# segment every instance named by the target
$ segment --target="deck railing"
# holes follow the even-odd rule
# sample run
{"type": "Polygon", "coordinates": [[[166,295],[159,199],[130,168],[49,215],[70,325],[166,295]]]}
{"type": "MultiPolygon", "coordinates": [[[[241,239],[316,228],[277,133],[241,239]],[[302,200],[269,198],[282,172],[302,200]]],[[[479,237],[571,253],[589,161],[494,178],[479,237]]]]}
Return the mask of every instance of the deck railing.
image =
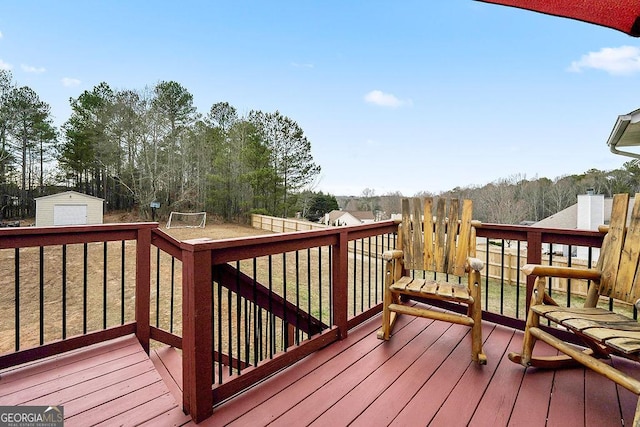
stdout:
{"type": "Polygon", "coordinates": [[[114,338],[135,333],[145,349],[149,349],[149,256],[151,232],[158,224],[128,224],[60,227],[38,227],[8,228],[0,230],[0,309],[3,314],[0,323],[0,368],[16,365],[114,338]]]}
{"type": "MultiPolygon", "coordinates": [[[[389,221],[365,225],[213,241],[205,238],[180,242],[167,235],[154,223],[38,228],[14,228],[0,230],[0,248],[2,305],[0,369],[135,332],[146,351],[157,341],[183,350],[183,406],[197,422],[211,415],[214,404],[225,399],[327,345],[347,336],[349,329],[380,312],[384,277],[383,251],[395,247],[396,223],[389,221]]],[[[485,260],[483,276],[484,319],[522,329],[533,282],[518,273],[522,263],[591,264],[603,237],[599,232],[484,224],[477,227],[478,243],[477,256],[485,260]],[[565,256],[575,252],[587,255],[580,257],[565,256]]],[[[576,305],[589,284],[583,282],[548,282],[554,295],[576,305]]],[[[612,309],[634,310],[630,307],[608,307],[612,309]]],[[[452,310],[459,310],[454,304],[445,306],[452,310]]]]}

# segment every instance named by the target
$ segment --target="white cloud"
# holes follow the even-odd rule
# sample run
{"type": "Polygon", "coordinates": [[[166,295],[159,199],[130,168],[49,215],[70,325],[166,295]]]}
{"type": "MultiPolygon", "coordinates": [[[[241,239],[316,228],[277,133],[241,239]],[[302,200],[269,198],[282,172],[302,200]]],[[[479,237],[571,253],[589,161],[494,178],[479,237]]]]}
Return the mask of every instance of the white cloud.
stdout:
{"type": "Polygon", "coordinates": [[[12,65],[5,62],[1,59],[0,60],[0,70],[10,70],[12,69],[12,65]]]}
{"type": "Polygon", "coordinates": [[[4,38],[3,37],[3,34],[0,30],[0,39],[4,38]]]}
{"type": "Polygon", "coordinates": [[[82,82],[78,79],[66,77],[65,77],[61,79],[62,84],[66,87],[72,87],[79,86],[81,83],[82,82]]]}
{"type": "Polygon", "coordinates": [[[314,68],[314,64],[310,63],[301,63],[293,62],[290,64],[294,67],[299,68],[314,68]]]}
{"type": "Polygon", "coordinates": [[[21,67],[23,71],[30,73],[42,73],[46,71],[47,70],[43,67],[37,67],[24,64],[21,64],[21,67]]]}
{"type": "Polygon", "coordinates": [[[385,93],[379,90],[373,90],[368,93],[364,96],[364,100],[369,103],[380,106],[385,107],[395,108],[412,103],[409,101],[403,101],[399,99],[394,95],[385,93]]]}
{"type": "Polygon", "coordinates": [[[582,57],[577,61],[573,61],[567,71],[576,72],[580,72],[585,69],[590,68],[603,70],[613,75],[626,75],[640,72],[640,47],[630,46],[623,46],[616,48],[603,48],[597,52],[590,52],[582,57]]]}

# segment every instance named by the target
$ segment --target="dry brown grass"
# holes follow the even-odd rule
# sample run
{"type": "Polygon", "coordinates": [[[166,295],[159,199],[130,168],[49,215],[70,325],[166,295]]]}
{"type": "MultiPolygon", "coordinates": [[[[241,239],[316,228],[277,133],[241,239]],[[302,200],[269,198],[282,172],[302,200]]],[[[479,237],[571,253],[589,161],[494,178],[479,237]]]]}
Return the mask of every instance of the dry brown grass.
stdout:
{"type": "MultiPolygon", "coordinates": [[[[66,245],[66,287],[62,287],[63,269],[63,248],[57,246],[45,247],[42,251],[42,269],[40,261],[40,248],[26,248],[19,251],[19,269],[16,275],[14,250],[0,250],[0,313],[0,354],[15,350],[16,317],[15,313],[16,297],[19,297],[20,349],[39,345],[40,329],[40,292],[43,297],[44,342],[50,342],[63,338],[63,299],[66,304],[66,337],[83,334],[84,322],[83,306],[85,274],[87,286],[86,297],[87,302],[86,327],[88,331],[101,329],[105,321],[103,308],[105,291],[107,308],[106,323],[110,327],[134,319],[135,284],[135,242],[129,241],[124,243],[124,259],[122,242],[111,242],[107,244],[106,269],[104,243],[92,243],[87,245],[87,269],[84,268],[84,244],[66,245]],[[19,295],[15,291],[15,277],[19,279],[19,295]],[[41,290],[40,279],[41,273],[43,286],[41,290]],[[124,308],[121,300],[124,291],[124,308]]],[[[246,226],[232,224],[209,223],[204,229],[166,229],[162,223],[160,229],[178,240],[184,240],[201,237],[216,239],[243,237],[269,233],[246,226]]],[[[161,288],[159,326],[168,325],[170,318],[170,284],[172,273],[171,257],[161,253],[160,267],[160,278],[161,288]]],[[[181,299],[181,267],[177,261],[173,270],[174,296],[174,316],[179,315],[181,299]]],[[[152,251],[152,303],[151,322],[155,325],[156,289],[156,253],[152,251]]],[[[139,220],[129,214],[111,214],[105,216],[105,223],[134,222],[139,220]]]]}

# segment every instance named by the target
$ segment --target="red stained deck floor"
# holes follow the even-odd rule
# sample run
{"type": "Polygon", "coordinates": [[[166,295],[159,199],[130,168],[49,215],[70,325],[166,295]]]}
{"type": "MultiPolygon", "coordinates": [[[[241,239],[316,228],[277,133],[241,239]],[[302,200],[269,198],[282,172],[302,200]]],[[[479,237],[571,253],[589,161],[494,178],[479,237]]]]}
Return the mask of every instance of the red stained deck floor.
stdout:
{"type": "MultiPolygon", "coordinates": [[[[375,338],[380,318],[375,318],[350,332],[349,337],[312,355],[241,394],[215,407],[213,416],[199,425],[273,426],[384,426],[388,425],[479,426],[608,426],[631,425],[637,400],[635,395],[596,374],[581,368],[557,371],[527,370],[509,361],[505,355],[520,348],[523,333],[486,322],[483,327],[488,365],[480,367],[470,361],[469,329],[461,326],[402,316],[390,341],[384,342],[375,338]]],[[[90,425],[101,422],[107,425],[173,425],[190,424],[189,418],[180,411],[180,359],[173,350],[164,349],[154,353],[152,363],[132,336],[0,373],[0,405],[65,405],[65,425],[90,425]]],[[[633,376],[640,377],[640,365],[615,358],[612,362],[633,376]]]]}
{"type": "Polygon", "coordinates": [[[23,405],[64,406],[65,426],[79,426],[102,425],[110,426],[147,424],[152,425],[179,425],[187,422],[191,419],[183,413],[181,407],[134,336],[128,336],[29,364],[0,371],[0,405],[5,406],[23,405]]]}
{"type": "MultiPolygon", "coordinates": [[[[480,367],[470,361],[470,329],[462,326],[402,316],[390,341],[384,342],[375,338],[380,319],[376,318],[351,331],[347,340],[335,344],[303,360],[237,397],[217,406],[212,417],[201,424],[208,426],[235,425],[312,426],[420,426],[592,426],[597,427],[631,425],[635,411],[637,396],[592,372],[581,368],[557,371],[527,369],[508,361],[507,352],[520,350],[523,333],[501,326],[485,322],[483,329],[488,365],[480,367]]],[[[640,365],[616,358],[613,362],[632,375],[640,376],[640,365]]],[[[554,354],[552,349],[540,343],[535,352],[554,354]]]]}

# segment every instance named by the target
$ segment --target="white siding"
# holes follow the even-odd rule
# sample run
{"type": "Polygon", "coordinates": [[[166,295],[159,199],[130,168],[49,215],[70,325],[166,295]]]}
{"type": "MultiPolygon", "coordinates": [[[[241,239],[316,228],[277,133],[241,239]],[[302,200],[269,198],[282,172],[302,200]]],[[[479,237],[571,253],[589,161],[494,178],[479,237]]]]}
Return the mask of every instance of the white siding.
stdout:
{"type": "Polygon", "coordinates": [[[86,221],[82,224],[99,224],[103,223],[103,207],[104,203],[103,199],[98,198],[73,191],[69,191],[53,195],[36,198],[36,226],[46,226],[79,224],[82,209],[86,209],[86,221]],[[62,220],[60,218],[60,214],[65,212],[75,214],[62,220]],[[54,220],[56,210],[58,213],[57,225],[54,220]]]}

